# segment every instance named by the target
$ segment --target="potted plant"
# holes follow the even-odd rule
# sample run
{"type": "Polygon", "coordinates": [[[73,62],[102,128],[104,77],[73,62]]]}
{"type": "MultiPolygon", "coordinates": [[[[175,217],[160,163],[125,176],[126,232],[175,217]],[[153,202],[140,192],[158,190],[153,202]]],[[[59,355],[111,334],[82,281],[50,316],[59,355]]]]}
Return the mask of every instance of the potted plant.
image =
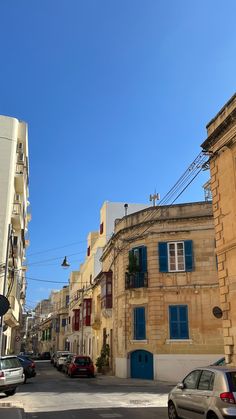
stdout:
{"type": "Polygon", "coordinates": [[[106,344],[102,347],[100,356],[97,359],[95,364],[99,373],[101,373],[105,374],[109,369],[109,359],[110,349],[108,344],[106,344]]]}

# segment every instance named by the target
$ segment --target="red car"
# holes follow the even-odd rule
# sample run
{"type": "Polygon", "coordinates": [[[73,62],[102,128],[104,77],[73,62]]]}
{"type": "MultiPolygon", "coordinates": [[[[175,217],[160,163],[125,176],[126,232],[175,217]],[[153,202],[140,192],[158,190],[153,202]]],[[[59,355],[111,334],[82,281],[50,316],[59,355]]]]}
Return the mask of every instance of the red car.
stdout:
{"type": "Polygon", "coordinates": [[[92,361],[90,357],[80,355],[82,356],[74,356],[71,361],[71,362],[68,367],[68,376],[72,378],[72,377],[77,376],[81,376],[94,377],[94,366],[92,361]]]}

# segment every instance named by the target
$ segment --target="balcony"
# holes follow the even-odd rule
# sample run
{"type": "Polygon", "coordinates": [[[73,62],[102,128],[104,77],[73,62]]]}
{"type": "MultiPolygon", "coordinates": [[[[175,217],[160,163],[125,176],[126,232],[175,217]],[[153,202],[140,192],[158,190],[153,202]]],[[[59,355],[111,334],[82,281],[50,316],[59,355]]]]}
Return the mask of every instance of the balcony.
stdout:
{"type": "Polygon", "coordinates": [[[101,322],[100,315],[96,314],[98,315],[92,315],[91,318],[91,325],[94,330],[99,330],[101,325],[101,322]]]}
{"type": "Polygon", "coordinates": [[[25,189],[27,182],[26,171],[23,163],[21,163],[16,165],[15,180],[15,188],[17,193],[23,193],[25,189]]]}
{"type": "Polygon", "coordinates": [[[101,299],[101,309],[111,309],[112,307],[112,295],[104,295],[101,299]]]}
{"type": "Polygon", "coordinates": [[[148,287],[148,273],[146,272],[138,272],[132,273],[126,272],[125,275],[125,289],[130,289],[137,288],[148,287]]]}

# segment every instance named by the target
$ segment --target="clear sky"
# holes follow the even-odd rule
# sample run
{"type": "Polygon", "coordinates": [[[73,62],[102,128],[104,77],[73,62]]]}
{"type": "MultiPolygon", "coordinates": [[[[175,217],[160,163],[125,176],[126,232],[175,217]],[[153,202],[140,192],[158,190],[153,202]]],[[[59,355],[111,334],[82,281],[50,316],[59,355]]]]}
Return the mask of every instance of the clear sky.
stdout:
{"type": "MultiPolygon", "coordinates": [[[[119,0],[0,0],[0,40],[1,44],[0,79],[0,113],[25,120],[29,125],[30,172],[30,196],[32,219],[29,227],[31,244],[28,253],[28,277],[67,283],[69,272],[61,269],[60,264],[64,255],[68,255],[73,270],[77,270],[86,252],[86,240],[88,232],[99,228],[99,210],[105,200],[112,201],[146,203],[155,190],[164,196],[201,150],[200,145],[206,137],[206,124],[235,92],[236,58],[236,0],[119,0]]],[[[58,289],[64,285],[28,280],[27,306],[34,306],[40,299],[48,297],[51,289],[58,289]]],[[[209,174],[204,171],[181,197],[181,202],[204,200],[202,186],[209,174]]]]}

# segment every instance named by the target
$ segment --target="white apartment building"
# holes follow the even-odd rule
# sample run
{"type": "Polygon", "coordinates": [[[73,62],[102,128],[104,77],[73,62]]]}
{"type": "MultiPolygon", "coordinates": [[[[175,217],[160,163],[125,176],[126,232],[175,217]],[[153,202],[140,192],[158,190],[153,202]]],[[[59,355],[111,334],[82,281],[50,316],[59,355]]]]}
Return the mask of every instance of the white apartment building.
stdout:
{"type": "Polygon", "coordinates": [[[31,216],[28,212],[28,188],[29,174],[28,151],[28,135],[27,124],[15,118],[4,116],[0,116],[0,294],[3,294],[5,281],[5,295],[8,299],[10,303],[10,308],[4,317],[4,328],[3,351],[7,353],[16,352],[20,350],[21,341],[20,334],[20,324],[22,309],[25,299],[26,286],[25,273],[25,254],[26,248],[29,243],[27,236],[27,226],[31,216]],[[6,278],[4,274],[7,259],[8,261],[8,273],[6,278]]]}

